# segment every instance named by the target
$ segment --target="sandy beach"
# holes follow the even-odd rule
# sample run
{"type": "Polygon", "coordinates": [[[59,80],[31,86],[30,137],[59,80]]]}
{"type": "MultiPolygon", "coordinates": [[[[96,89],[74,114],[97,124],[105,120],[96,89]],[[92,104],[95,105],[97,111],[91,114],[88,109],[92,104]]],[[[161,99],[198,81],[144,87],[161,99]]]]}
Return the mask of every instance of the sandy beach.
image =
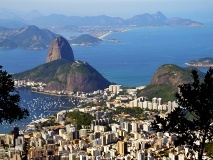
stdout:
{"type": "Polygon", "coordinates": [[[104,39],[104,38],[114,32],[112,31],[110,31],[98,37],[100,39],[104,39]]]}
{"type": "Polygon", "coordinates": [[[131,30],[134,28],[130,28],[124,29],[125,28],[118,30],[114,31],[110,31],[103,34],[97,37],[100,39],[103,39],[107,36],[115,32],[126,32],[131,30]]]}

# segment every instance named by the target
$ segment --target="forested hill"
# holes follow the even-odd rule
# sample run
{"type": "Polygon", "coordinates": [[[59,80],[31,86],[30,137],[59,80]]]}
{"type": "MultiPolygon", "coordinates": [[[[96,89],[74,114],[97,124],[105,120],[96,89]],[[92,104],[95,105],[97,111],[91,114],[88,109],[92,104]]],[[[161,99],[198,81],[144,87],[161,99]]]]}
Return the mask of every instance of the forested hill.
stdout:
{"type": "Polygon", "coordinates": [[[92,45],[101,43],[103,41],[100,39],[95,37],[88,34],[84,34],[79,36],[78,37],[73,39],[69,41],[72,45],[92,45]]]}
{"type": "MultiPolygon", "coordinates": [[[[161,66],[156,70],[156,71],[152,77],[152,78],[149,84],[145,89],[141,90],[138,91],[138,96],[145,96],[149,98],[150,99],[154,97],[160,97],[167,101],[175,100],[174,94],[178,91],[178,86],[187,83],[191,83],[192,81],[191,73],[192,69],[196,69],[192,67],[183,68],[173,64],[166,64],[161,66]]],[[[204,73],[200,71],[198,71],[199,74],[202,80],[204,76],[204,73]]]]}
{"type": "Polygon", "coordinates": [[[110,83],[110,82],[103,77],[100,73],[87,63],[85,62],[80,61],[70,62],[64,59],[61,59],[46,63],[35,68],[21,73],[15,74],[13,76],[14,79],[25,80],[31,80],[37,82],[42,82],[47,84],[45,88],[46,90],[50,90],[54,91],[55,90],[60,91],[64,90],[65,91],[71,91],[76,92],[74,91],[90,92],[98,90],[102,90],[109,87],[110,83]]]}

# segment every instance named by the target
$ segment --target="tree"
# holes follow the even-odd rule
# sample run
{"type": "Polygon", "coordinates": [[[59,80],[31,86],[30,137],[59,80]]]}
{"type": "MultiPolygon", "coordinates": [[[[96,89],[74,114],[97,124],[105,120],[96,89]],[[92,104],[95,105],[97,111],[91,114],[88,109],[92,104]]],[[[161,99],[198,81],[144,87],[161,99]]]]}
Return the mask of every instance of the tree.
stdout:
{"type": "Polygon", "coordinates": [[[15,122],[13,121],[18,121],[24,118],[28,118],[26,117],[30,115],[29,114],[28,110],[19,106],[20,100],[21,100],[18,90],[17,92],[14,85],[14,81],[12,79],[12,75],[8,74],[7,72],[2,70],[2,66],[0,66],[0,124],[4,121],[10,123],[15,122]]]}
{"type": "Polygon", "coordinates": [[[182,145],[186,145],[190,150],[198,152],[198,160],[202,160],[205,144],[208,141],[212,141],[213,137],[213,70],[211,67],[207,72],[203,80],[199,79],[198,71],[192,70],[192,74],[193,82],[187,84],[179,85],[179,91],[175,95],[177,101],[178,107],[173,110],[166,118],[162,118],[157,115],[155,120],[152,124],[152,127],[158,131],[173,133],[177,134],[177,139],[175,142],[175,146],[182,145]]]}

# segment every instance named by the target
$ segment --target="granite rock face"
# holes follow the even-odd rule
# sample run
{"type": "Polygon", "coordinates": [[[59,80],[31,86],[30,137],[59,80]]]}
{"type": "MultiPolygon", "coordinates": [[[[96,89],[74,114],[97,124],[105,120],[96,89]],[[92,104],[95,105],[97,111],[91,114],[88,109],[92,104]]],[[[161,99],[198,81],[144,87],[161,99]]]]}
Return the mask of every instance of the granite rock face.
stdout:
{"type": "Polygon", "coordinates": [[[41,82],[46,83],[45,90],[58,91],[69,91],[76,92],[74,91],[88,92],[95,91],[100,89],[102,90],[106,88],[110,85],[110,82],[106,79],[96,70],[86,62],[80,61],[75,61],[72,49],[66,39],[60,36],[54,39],[51,44],[47,56],[46,63],[35,68],[21,73],[15,74],[12,76],[16,79],[25,80],[32,80],[36,82],[41,82]]]}
{"type": "Polygon", "coordinates": [[[80,61],[70,62],[64,59],[60,59],[47,63],[46,63],[35,68],[21,73],[15,74],[14,73],[13,78],[23,80],[32,80],[36,82],[41,82],[46,83],[46,85],[45,90],[49,90],[53,91],[55,90],[60,91],[64,90],[65,91],[73,91],[90,92],[95,91],[100,89],[102,90],[109,87],[110,83],[108,80],[103,77],[100,73],[87,63],[82,61],[80,61]]]}
{"type": "Polygon", "coordinates": [[[50,45],[48,53],[46,60],[46,63],[56,60],[61,59],[65,59],[69,61],[69,62],[73,62],[75,61],[74,59],[74,55],[72,49],[70,45],[67,41],[66,39],[61,36],[59,36],[54,39],[53,40],[50,45]]]}

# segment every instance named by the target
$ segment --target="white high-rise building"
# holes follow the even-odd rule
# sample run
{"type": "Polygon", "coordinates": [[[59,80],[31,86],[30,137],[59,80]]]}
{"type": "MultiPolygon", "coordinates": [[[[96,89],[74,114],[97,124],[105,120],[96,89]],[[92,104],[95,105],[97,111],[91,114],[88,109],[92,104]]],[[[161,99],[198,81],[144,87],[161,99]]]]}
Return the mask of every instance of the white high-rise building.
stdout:
{"type": "Polygon", "coordinates": [[[136,100],[133,100],[133,107],[138,107],[138,99],[134,99],[136,100]]]}
{"type": "Polygon", "coordinates": [[[122,85],[110,85],[109,87],[109,91],[116,94],[120,92],[121,88],[120,90],[121,86],[122,85]]]}
{"type": "Polygon", "coordinates": [[[109,91],[112,92],[113,92],[113,85],[110,85],[109,87],[109,91]]]}
{"type": "Polygon", "coordinates": [[[117,85],[113,85],[113,93],[117,93],[117,85]]]}
{"type": "Polygon", "coordinates": [[[152,103],[153,107],[153,110],[158,110],[158,104],[156,103],[152,103]]]}
{"type": "Polygon", "coordinates": [[[157,101],[158,105],[162,105],[162,98],[158,98],[157,101]]]}
{"type": "Polygon", "coordinates": [[[138,107],[143,108],[143,102],[138,102],[138,107]]]}
{"type": "Polygon", "coordinates": [[[148,108],[148,101],[144,101],[143,103],[143,107],[144,109],[148,108]]]}
{"type": "Polygon", "coordinates": [[[168,112],[170,113],[172,110],[172,105],[171,101],[168,101],[168,112]]]}
{"type": "Polygon", "coordinates": [[[155,97],[153,98],[152,99],[152,103],[157,103],[157,98],[155,97]]]}
{"type": "Polygon", "coordinates": [[[146,123],[144,123],[143,126],[143,131],[150,132],[150,124],[146,123]]]}

